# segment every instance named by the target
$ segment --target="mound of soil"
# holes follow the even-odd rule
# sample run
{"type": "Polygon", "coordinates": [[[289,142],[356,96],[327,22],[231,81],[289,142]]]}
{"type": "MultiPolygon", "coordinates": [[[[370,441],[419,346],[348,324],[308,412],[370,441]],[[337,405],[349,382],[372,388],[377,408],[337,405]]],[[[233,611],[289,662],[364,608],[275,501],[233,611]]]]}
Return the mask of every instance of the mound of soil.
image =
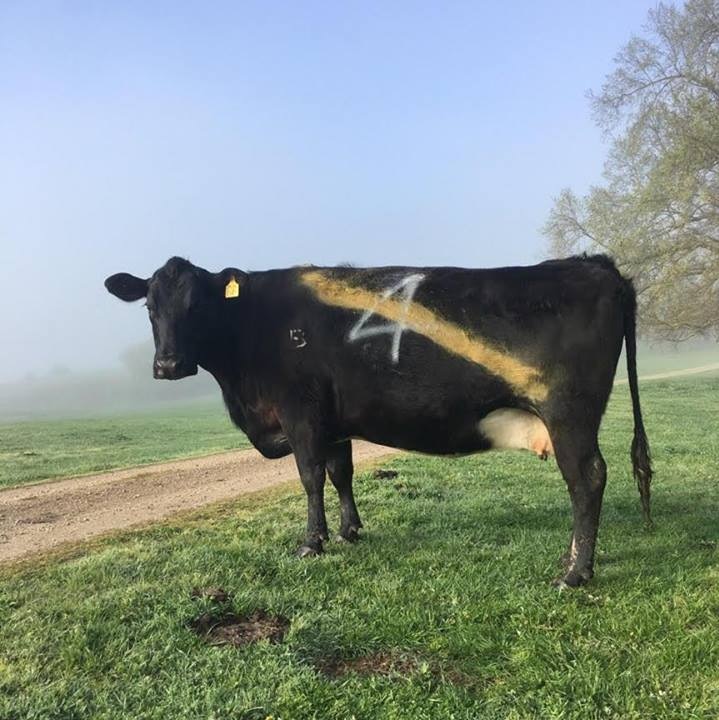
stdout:
{"type": "Polygon", "coordinates": [[[190,623],[191,628],[211,645],[231,645],[237,647],[267,639],[273,643],[281,642],[289,628],[290,622],[287,618],[277,615],[272,615],[260,609],[247,616],[240,616],[230,613],[219,616],[209,613],[204,613],[190,623]]]}

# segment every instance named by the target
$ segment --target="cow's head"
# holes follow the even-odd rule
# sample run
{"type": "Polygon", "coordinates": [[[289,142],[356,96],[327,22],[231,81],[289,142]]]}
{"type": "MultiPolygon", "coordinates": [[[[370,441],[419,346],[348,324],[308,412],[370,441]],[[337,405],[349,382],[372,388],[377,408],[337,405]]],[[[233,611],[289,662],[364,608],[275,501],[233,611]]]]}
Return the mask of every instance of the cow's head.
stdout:
{"type": "Polygon", "coordinates": [[[213,332],[218,326],[228,302],[237,300],[246,275],[237,269],[228,268],[218,273],[211,273],[181,258],[174,257],[148,279],[139,278],[127,273],[114,274],[105,280],[105,287],[110,293],[129,303],[145,297],[155,343],[153,370],[154,377],[160,379],[178,379],[196,374],[212,342],[213,332]]]}

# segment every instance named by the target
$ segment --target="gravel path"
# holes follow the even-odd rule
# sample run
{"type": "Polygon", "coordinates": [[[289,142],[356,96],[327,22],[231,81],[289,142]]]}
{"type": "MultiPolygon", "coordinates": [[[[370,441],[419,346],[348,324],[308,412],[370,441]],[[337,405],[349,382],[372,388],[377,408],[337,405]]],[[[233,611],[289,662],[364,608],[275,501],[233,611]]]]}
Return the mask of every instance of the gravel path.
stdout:
{"type": "MultiPolygon", "coordinates": [[[[707,372],[719,370],[719,363],[714,363],[701,366],[653,374],[638,377],[640,382],[692,375],[707,372]]],[[[628,378],[615,379],[614,385],[619,385],[628,384],[628,378]]]]}
{"type": "MultiPolygon", "coordinates": [[[[112,531],[159,520],[179,512],[258,491],[298,477],[293,456],[271,461],[262,458],[256,450],[251,449],[86,476],[0,491],[0,563],[47,551],[65,543],[84,540],[112,531]]],[[[353,444],[355,465],[398,452],[392,449],[356,440],[353,444]]]]}

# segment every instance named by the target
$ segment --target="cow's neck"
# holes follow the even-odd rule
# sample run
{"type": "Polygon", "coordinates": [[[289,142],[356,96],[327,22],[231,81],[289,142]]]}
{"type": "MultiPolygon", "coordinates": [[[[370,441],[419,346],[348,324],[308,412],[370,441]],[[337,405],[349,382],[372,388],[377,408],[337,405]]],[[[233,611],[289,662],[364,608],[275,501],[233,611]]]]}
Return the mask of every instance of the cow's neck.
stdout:
{"type": "MultiPolygon", "coordinates": [[[[263,391],[262,379],[258,373],[259,364],[254,356],[256,349],[256,334],[253,330],[254,307],[245,305],[242,316],[228,316],[218,325],[222,334],[211,339],[206,348],[206,356],[200,359],[200,365],[214,377],[222,391],[224,401],[232,420],[249,438],[255,447],[266,457],[281,457],[288,454],[291,450],[282,429],[275,406],[263,391]]],[[[245,287],[245,293],[249,294],[249,288],[245,287]]]]}
{"type": "Polygon", "coordinates": [[[203,358],[202,367],[212,374],[221,389],[226,406],[233,422],[247,433],[252,426],[256,424],[252,416],[256,414],[255,408],[263,404],[258,379],[251,370],[252,364],[250,354],[252,346],[248,339],[242,337],[242,323],[228,323],[225,327],[222,338],[215,338],[207,358],[203,358]],[[234,327],[234,332],[230,335],[228,329],[234,327]]]}
{"type": "Polygon", "coordinates": [[[221,389],[225,403],[231,418],[243,431],[248,432],[247,422],[249,414],[258,394],[257,389],[248,377],[243,373],[232,373],[223,369],[208,370],[214,377],[221,389]]]}
{"type": "Polygon", "coordinates": [[[291,450],[277,414],[277,410],[271,401],[263,395],[258,377],[248,371],[248,366],[231,366],[218,364],[211,369],[207,368],[213,375],[220,386],[228,412],[232,420],[248,437],[252,443],[266,458],[277,458],[289,454],[291,450]]]}
{"type": "Polygon", "coordinates": [[[220,387],[225,401],[233,421],[245,431],[245,409],[248,404],[252,404],[254,392],[253,385],[249,376],[249,365],[241,338],[237,336],[225,336],[218,338],[212,345],[212,349],[207,358],[203,358],[201,366],[213,376],[220,387]]]}

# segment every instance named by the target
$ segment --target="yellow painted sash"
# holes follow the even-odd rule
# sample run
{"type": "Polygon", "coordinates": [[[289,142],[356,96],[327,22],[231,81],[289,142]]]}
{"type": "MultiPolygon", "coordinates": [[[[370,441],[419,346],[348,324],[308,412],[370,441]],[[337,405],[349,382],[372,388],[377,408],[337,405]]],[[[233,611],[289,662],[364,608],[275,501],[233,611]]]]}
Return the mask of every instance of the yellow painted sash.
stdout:
{"type": "Polygon", "coordinates": [[[409,306],[392,296],[386,297],[366,289],[351,285],[342,280],[331,278],[319,271],[312,270],[301,273],[302,282],[313,291],[316,297],[323,303],[351,310],[363,312],[369,311],[388,320],[402,325],[407,329],[423,335],[442,348],[471,362],[481,365],[491,373],[503,379],[519,394],[535,402],[545,400],[548,394],[548,387],[543,380],[541,371],[492,346],[458,326],[444,319],[425,306],[412,302],[409,306]]]}

